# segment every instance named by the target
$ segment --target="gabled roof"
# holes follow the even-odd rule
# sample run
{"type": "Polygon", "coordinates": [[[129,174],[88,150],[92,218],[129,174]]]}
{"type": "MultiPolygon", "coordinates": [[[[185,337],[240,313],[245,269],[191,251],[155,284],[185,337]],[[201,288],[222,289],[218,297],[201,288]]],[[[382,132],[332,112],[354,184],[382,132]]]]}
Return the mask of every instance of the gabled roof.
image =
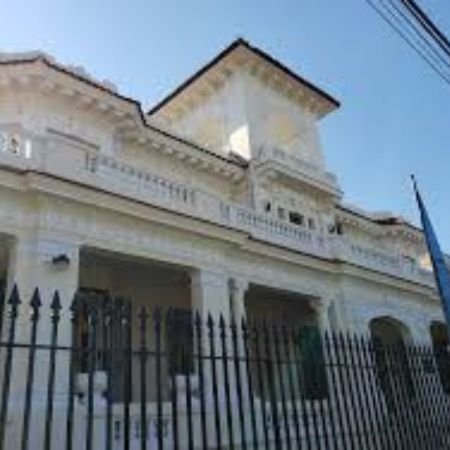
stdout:
{"type": "Polygon", "coordinates": [[[239,38],[233,42],[208,63],[196,72],[178,87],[155,105],[148,111],[148,115],[152,115],[162,110],[162,109],[190,87],[205,74],[211,71],[230,55],[236,52],[240,49],[245,49],[264,62],[269,64],[274,68],[280,71],[284,76],[317,95],[323,100],[329,104],[330,110],[338,108],[341,104],[335,98],[301,76],[272,56],[257,47],[250,45],[246,40],[239,38]]]}

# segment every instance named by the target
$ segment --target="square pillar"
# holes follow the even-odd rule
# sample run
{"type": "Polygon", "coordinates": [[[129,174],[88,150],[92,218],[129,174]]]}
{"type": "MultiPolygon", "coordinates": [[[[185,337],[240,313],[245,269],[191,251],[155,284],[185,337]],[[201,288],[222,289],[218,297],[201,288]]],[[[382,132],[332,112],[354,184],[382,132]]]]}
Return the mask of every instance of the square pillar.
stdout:
{"type": "Polygon", "coordinates": [[[243,319],[246,319],[245,298],[245,294],[249,287],[249,281],[239,278],[235,277],[229,280],[230,298],[230,313],[236,324],[239,326],[241,325],[243,319]]]}
{"type": "Polygon", "coordinates": [[[230,318],[229,295],[229,290],[228,277],[222,272],[202,268],[196,270],[192,273],[191,280],[192,307],[195,312],[199,312],[202,318],[206,320],[209,313],[217,323],[221,314],[227,322],[230,318]]]}

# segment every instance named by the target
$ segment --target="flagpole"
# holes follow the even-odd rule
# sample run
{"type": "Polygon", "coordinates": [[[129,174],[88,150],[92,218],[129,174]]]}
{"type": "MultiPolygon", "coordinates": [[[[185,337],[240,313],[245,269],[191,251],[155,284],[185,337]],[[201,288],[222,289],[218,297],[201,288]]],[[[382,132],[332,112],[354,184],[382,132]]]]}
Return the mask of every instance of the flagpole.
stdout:
{"type": "Polygon", "coordinates": [[[445,259],[436,236],[430,219],[424,203],[421,196],[415,177],[411,175],[414,190],[420,214],[423,231],[425,238],[433,269],[433,274],[435,279],[436,285],[441,302],[447,326],[447,330],[450,342],[450,274],[445,262],[445,259]]]}

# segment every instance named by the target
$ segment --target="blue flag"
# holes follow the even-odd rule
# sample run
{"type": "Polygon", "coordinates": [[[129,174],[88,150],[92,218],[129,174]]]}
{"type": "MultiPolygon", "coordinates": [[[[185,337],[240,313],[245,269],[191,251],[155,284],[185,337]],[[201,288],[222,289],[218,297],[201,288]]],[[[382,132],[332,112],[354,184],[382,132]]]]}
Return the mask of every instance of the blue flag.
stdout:
{"type": "Polygon", "coordinates": [[[447,267],[445,263],[444,256],[441,250],[430,220],[420,194],[414,177],[412,177],[415,192],[418,205],[420,212],[422,225],[434,272],[434,276],[442,304],[447,324],[448,331],[450,329],[450,275],[447,267]]]}

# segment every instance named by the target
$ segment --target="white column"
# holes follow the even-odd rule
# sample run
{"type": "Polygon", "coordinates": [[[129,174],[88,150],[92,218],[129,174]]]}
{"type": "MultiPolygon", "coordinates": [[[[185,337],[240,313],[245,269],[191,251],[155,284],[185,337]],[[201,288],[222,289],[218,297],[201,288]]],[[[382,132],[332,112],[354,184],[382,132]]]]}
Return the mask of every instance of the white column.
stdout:
{"type": "MultiPolygon", "coordinates": [[[[192,298],[192,306],[193,310],[201,315],[203,322],[203,326],[202,353],[205,358],[203,361],[203,375],[208,422],[208,434],[214,437],[214,419],[215,403],[213,386],[214,384],[212,360],[211,357],[213,351],[215,356],[216,382],[218,393],[217,398],[221,413],[220,417],[222,429],[226,431],[226,414],[222,414],[226,409],[225,401],[224,378],[224,366],[221,359],[222,351],[222,345],[219,321],[221,314],[228,325],[230,318],[230,296],[228,278],[225,274],[219,271],[214,271],[210,269],[201,268],[193,272],[191,280],[192,298]],[[214,336],[211,347],[210,330],[207,323],[209,314],[214,321],[214,336]]],[[[226,445],[226,437],[224,434],[223,444],[226,445]]],[[[194,344],[197,346],[198,342],[194,344]]]]}
{"type": "Polygon", "coordinates": [[[317,319],[317,323],[321,332],[324,332],[330,329],[330,325],[329,310],[331,303],[329,299],[322,298],[322,299],[311,302],[311,306],[314,310],[316,314],[317,319]]]}
{"type": "Polygon", "coordinates": [[[205,320],[210,313],[216,322],[222,313],[225,320],[228,321],[230,317],[229,298],[229,292],[228,277],[222,272],[201,268],[196,270],[191,274],[191,283],[192,307],[194,311],[198,311],[205,320]]]}
{"type": "MultiPolygon", "coordinates": [[[[236,414],[234,414],[234,426],[237,442],[241,441],[240,428],[237,402],[240,400],[242,404],[247,440],[251,433],[250,400],[255,393],[249,391],[249,387],[247,373],[245,343],[242,331],[242,322],[246,319],[245,298],[245,294],[249,286],[249,282],[245,279],[234,277],[229,280],[230,294],[230,307],[231,315],[236,325],[237,355],[240,361],[238,365],[239,369],[239,374],[236,369],[236,365],[232,364],[229,371],[232,375],[232,393],[233,402],[236,402],[236,414]],[[238,396],[238,387],[240,390],[241,400],[238,396]]],[[[234,344],[232,350],[234,352],[234,344]]]]}
{"type": "Polygon", "coordinates": [[[245,294],[248,289],[249,285],[248,281],[243,279],[234,277],[229,280],[230,296],[230,312],[231,316],[239,327],[241,324],[242,320],[246,318],[245,299],[245,294]]]}

